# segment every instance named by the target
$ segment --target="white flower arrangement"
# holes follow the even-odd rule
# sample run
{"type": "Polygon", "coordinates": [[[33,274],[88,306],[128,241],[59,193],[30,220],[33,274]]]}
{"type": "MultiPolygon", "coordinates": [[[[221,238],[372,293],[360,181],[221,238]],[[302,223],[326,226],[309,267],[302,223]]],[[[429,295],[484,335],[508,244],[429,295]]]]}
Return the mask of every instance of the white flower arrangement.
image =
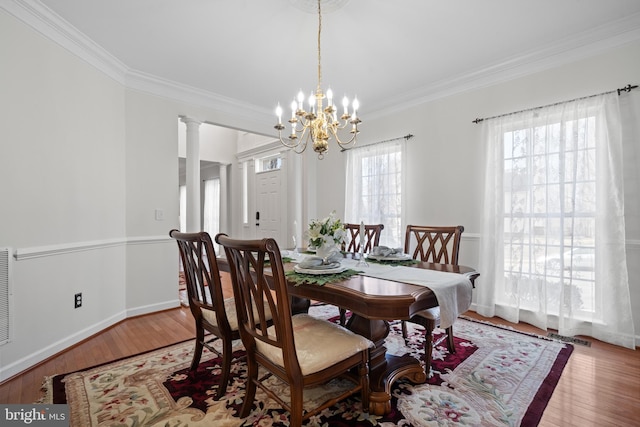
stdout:
{"type": "Polygon", "coordinates": [[[336,215],[335,211],[332,211],[329,216],[321,220],[312,220],[309,225],[308,233],[309,243],[312,247],[318,248],[324,245],[340,245],[346,241],[346,231],[344,225],[341,220],[335,217],[336,215]]]}

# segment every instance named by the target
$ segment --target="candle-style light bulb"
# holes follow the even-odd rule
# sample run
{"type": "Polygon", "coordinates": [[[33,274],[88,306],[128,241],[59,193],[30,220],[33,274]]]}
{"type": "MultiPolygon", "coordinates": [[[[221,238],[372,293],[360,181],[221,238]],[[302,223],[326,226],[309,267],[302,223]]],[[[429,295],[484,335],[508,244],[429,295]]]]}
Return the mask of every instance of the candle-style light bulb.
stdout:
{"type": "Polygon", "coordinates": [[[278,104],[276,108],[276,114],[278,118],[278,124],[279,124],[283,123],[281,121],[282,113],[282,109],[279,103],[278,104]]]}
{"type": "Polygon", "coordinates": [[[300,90],[297,96],[298,108],[298,109],[303,110],[304,104],[303,106],[304,102],[305,96],[302,90],[300,90]]]}
{"type": "Polygon", "coordinates": [[[328,87],[326,95],[327,99],[328,106],[330,106],[332,105],[333,93],[331,89],[329,88],[328,87]]]}
{"type": "Polygon", "coordinates": [[[344,114],[348,114],[348,109],[349,101],[347,97],[345,95],[342,101],[342,103],[344,110],[344,114]]]}
{"type": "Polygon", "coordinates": [[[353,109],[353,113],[352,118],[355,119],[356,119],[357,115],[357,111],[359,108],[359,102],[357,98],[357,96],[352,103],[353,109]]]}
{"type": "Polygon", "coordinates": [[[291,118],[295,118],[296,108],[297,110],[297,104],[295,100],[293,100],[291,104],[291,108],[292,112],[291,118]]]}
{"type": "Polygon", "coordinates": [[[310,113],[314,111],[315,98],[313,94],[313,93],[309,96],[308,100],[310,113]]]}

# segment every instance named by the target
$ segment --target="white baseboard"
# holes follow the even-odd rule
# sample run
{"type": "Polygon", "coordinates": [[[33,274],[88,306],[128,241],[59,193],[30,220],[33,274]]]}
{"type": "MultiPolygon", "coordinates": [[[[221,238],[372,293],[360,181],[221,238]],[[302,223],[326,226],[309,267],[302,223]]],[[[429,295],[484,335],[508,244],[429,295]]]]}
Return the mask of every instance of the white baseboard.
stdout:
{"type": "Polygon", "coordinates": [[[133,308],[126,311],[127,317],[128,318],[161,311],[174,308],[180,307],[180,302],[178,298],[174,299],[176,300],[167,301],[160,303],[143,306],[133,308]]]}
{"type": "Polygon", "coordinates": [[[8,365],[0,367],[0,382],[4,381],[30,368],[43,361],[104,330],[127,318],[179,307],[181,302],[177,299],[171,301],[128,309],[115,314],[110,317],[81,330],[42,349],[12,363],[8,365]]]}
{"type": "Polygon", "coordinates": [[[5,380],[30,368],[52,356],[57,354],[91,336],[100,332],[124,319],[126,316],[124,311],[112,315],[112,316],[77,332],[21,359],[0,368],[0,382],[5,380]]]}

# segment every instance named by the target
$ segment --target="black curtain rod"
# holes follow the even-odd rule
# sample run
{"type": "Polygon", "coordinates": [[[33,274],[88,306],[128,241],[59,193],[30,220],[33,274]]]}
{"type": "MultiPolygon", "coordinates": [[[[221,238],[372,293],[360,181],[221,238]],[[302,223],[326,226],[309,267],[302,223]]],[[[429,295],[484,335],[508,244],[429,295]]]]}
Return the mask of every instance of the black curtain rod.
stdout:
{"type": "Polygon", "coordinates": [[[587,99],[598,96],[606,94],[616,92],[619,96],[623,92],[629,92],[634,89],[638,88],[638,85],[634,85],[628,84],[627,86],[615,90],[592,95],[571,99],[573,100],[559,102],[542,106],[526,109],[510,113],[507,113],[486,118],[477,118],[471,122],[477,124],[485,120],[489,120],[497,118],[534,110],[554,106],[559,105],[565,103],[574,101],[587,99]]]}
{"type": "Polygon", "coordinates": [[[395,141],[403,139],[408,140],[415,136],[411,134],[407,134],[407,135],[390,139],[380,141],[368,144],[357,146],[359,147],[347,148],[348,149],[343,148],[342,147],[341,152],[358,148],[363,148],[383,143],[395,141]]]}

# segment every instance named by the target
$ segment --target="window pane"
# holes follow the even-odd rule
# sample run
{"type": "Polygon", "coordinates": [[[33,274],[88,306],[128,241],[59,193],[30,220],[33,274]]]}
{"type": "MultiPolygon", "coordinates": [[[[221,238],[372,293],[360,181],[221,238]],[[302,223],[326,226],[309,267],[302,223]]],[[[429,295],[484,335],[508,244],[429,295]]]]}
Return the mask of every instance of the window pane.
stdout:
{"type": "Polygon", "coordinates": [[[499,298],[502,303],[538,311],[543,307],[547,314],[558,314],[561,306],[570,307],[573,311],[593,312],[595,308],[595,208],[596,198],[595,119],[591,118],[520,129],[503,133],[504,161],[504,289],[499,298]]]}
{"type": "Polygon", "coordinates": [[[347,200],[345,211],[345,221],[358,223],[362,221],[368,224],[384,224],[380,244],[397,247],[401,245],[404,236],[401,229],[402,225],[402,144],[394,143],[383,143],[348,151],[347,200]]]}

